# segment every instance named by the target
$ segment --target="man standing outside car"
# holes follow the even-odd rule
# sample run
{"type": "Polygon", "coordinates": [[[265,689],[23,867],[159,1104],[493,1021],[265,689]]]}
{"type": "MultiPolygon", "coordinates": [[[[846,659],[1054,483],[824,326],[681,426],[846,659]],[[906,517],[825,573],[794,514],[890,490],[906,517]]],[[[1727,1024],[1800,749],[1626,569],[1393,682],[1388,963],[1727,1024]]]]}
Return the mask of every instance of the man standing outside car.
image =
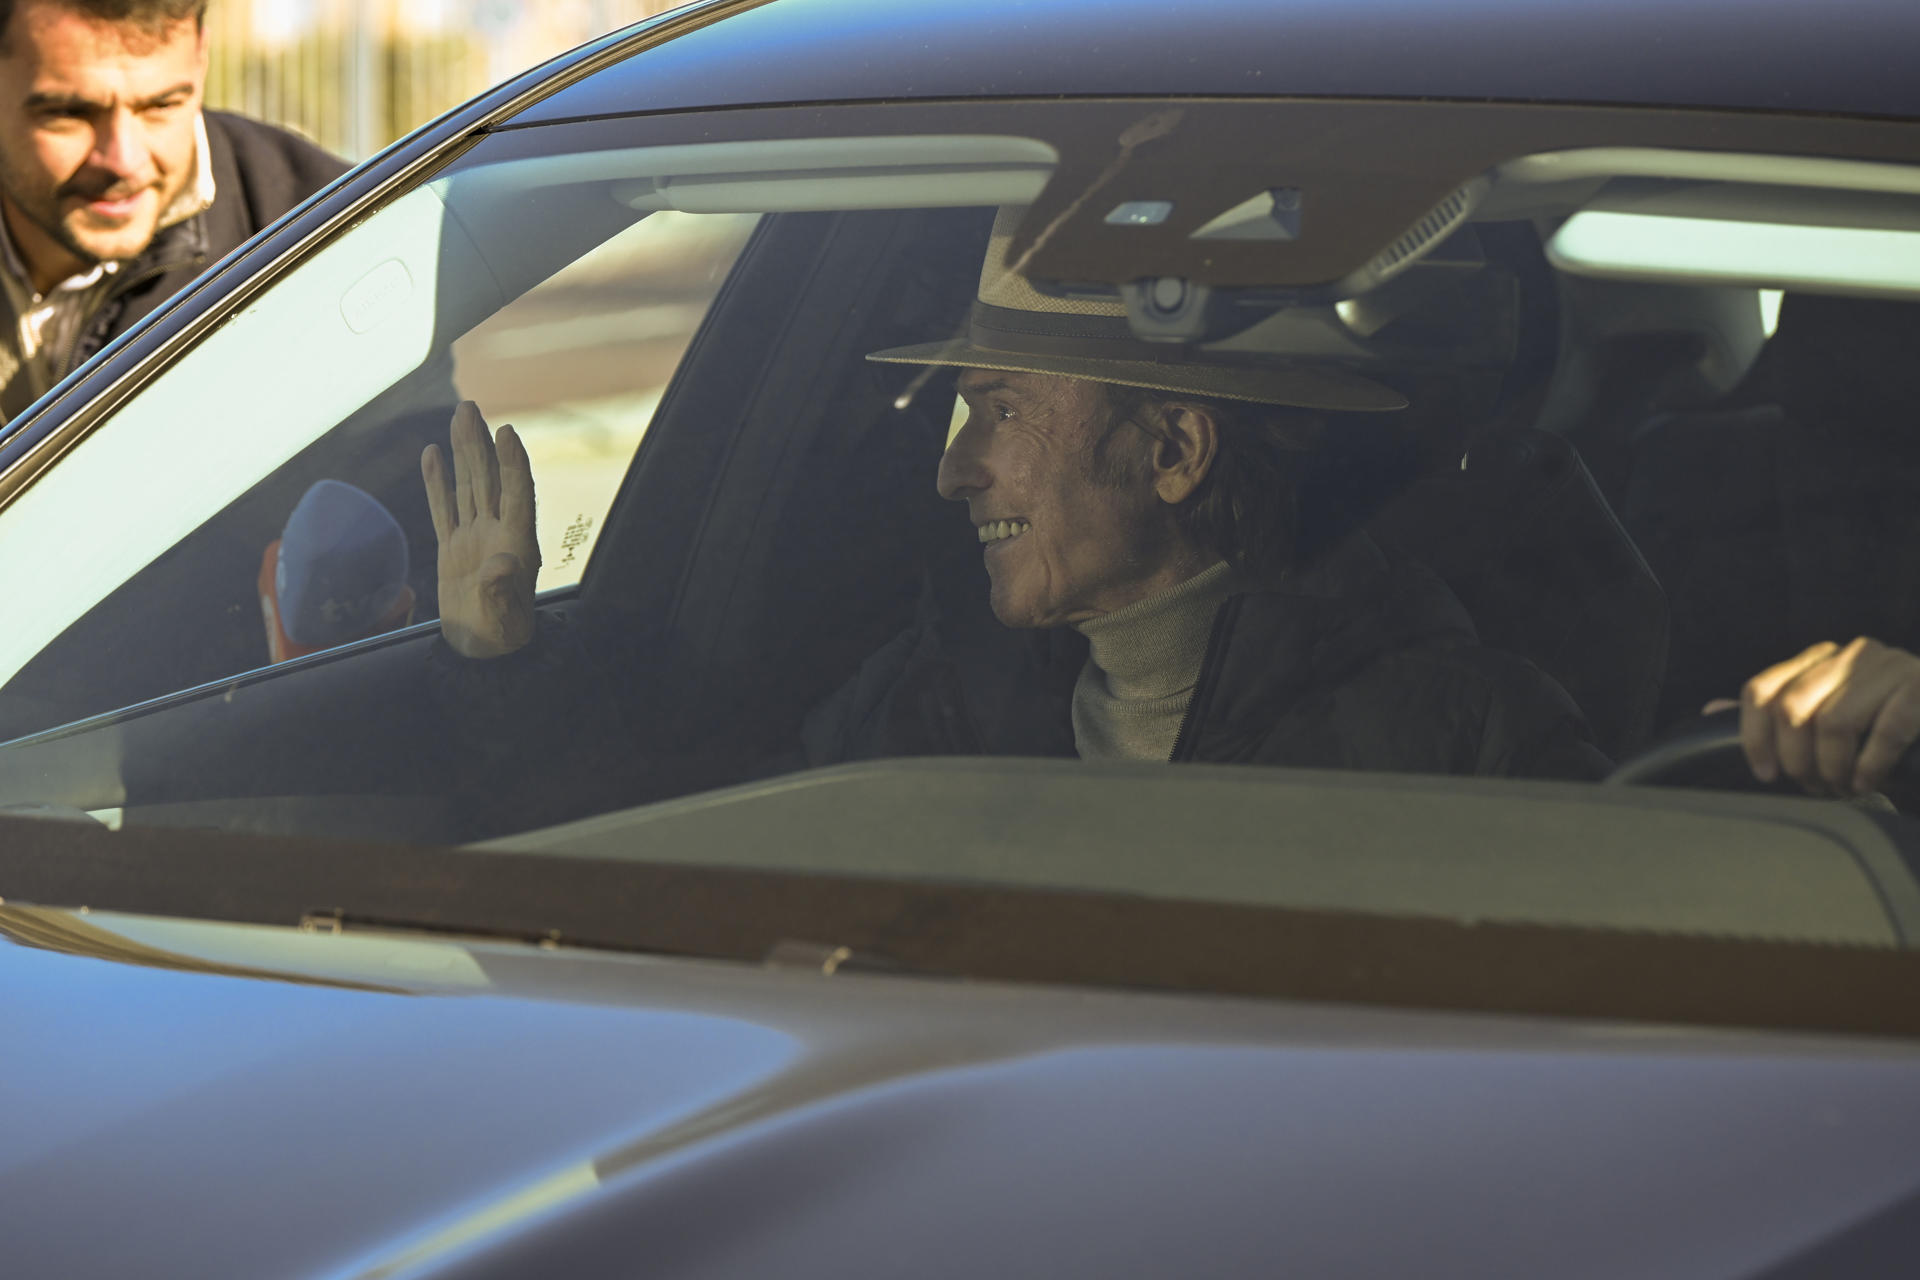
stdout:
{"type": "Polygon", "coordinates": [[[148,314],[205,268],[346,169],[345,163],[288,132],[238,116],[202,110],[208,55],[204,0],[0,0],[0,281],[4,281],[5,323],[0,325],[0,418],[13,418],[81,362],[148,314]]]}

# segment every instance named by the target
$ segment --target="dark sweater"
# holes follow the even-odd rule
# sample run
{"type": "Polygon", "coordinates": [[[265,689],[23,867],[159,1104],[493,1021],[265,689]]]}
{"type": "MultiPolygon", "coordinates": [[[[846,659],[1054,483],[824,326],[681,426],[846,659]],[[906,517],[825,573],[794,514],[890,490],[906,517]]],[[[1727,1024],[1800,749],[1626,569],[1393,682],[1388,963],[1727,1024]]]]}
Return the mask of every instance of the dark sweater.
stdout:
{"type": "MultiPolygon", "coordinates": [[[[853,679],[808,714],[798,744],[763,743],[760,759],[701,760],[673,751],[658,733],[635,733],[635,726],[672,723],[673,708],[637,706],[619,667],[643,666],[656,697],[673,662],[610,652],[604,635],[546,615],[533,646],[506,658],[471,662],[436,641],[430,664],[430,687],[464,756],[463,785],[479,834],[560,820],[758,775],[861,759],[952,754],[1074,756],[1071,695],[1089,653],[1086,639],[1070,628],[1019,632],[993,619],[982,582],[935,577],[911,626],[868,658],[853,679]]],[[[1583,779],[1601,777],[1609,767],[1577,708],[1556,682],[1522,658],[1480,645],[1465,612],[1443,583],[1419,566],[1392,560],[1361,536],[1313,570],[1231,598],[1221,607],[1173,758],[1178,761],[1583,779]]]]}
{"type": "MultiPolygon", "coordinates": [[[[1231,597],[1220,609],[1173,760],[1456,774],[1588,778],[1602,776],[1609,765],[1573,702],[1552,679],[1520,657],[1481,646],[1463,608],[1439,579],[1417,564],[1392,561],[1361,535],[1310,571],[1231,597]]],[[[1086,640],[1070,629],[1019,633],[999,626],[973,592],[954,591],[950,600],[933,599],[914,626],[867,662],[855,679],[808,718],[804,743],[810,763],[928,753],[1072,756],[1071,694],[1087,655],[1086,640]]]]}

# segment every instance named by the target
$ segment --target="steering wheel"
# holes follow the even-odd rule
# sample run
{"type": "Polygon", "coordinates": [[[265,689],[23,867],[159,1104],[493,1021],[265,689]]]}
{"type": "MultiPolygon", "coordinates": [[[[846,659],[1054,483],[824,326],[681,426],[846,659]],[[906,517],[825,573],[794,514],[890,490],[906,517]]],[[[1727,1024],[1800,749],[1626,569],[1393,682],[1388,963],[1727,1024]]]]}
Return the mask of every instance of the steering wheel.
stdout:
{"type": "MultiPolygon", "coordinates": [[[[1621,762],[1603,781],[1603,785],[1697,785],[1729,789],[1804,794],[1803,790],[1789,780],[1765,784],[1752,774],[1740,745],[1738,710],[1731,709],[1702,716],[1657,743],[1621,762]]],[[[1920,796],[1920,742],[1905,752],[1881,787],[1920,796]]]]}

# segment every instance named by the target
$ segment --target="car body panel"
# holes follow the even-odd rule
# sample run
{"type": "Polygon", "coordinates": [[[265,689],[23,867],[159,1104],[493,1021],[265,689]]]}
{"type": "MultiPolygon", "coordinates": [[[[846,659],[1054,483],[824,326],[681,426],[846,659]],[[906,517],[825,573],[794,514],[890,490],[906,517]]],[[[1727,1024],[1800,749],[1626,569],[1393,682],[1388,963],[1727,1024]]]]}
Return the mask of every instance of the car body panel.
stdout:
{"type": "Polygon", "coordinates": [[[644,1256],[648,1275],[1243,1274],[1280,1268],[1310,1274],[1759,1274],[1920,1193],[1920,1049],[1887,1042],[1540,1020],[1472,1018],[798,971],[486,943],[41,912],[42,947],[0,943],[10,1125],[0,1176],[0,1230],[22,1275],[612,1274],[644,1256]]]}
{"type": "MultiPolygon", "coordinates": [[[[1245,1275],[1824,1275],[1908,1270],[1920,1233],[1920,1066],[1901,951],[1742,947],[1684,934],[1610,933],[1532,969],[1519,925],[1433,924],[1447,947],[1321,949],[1326,971],[1299,976],[1246,942],[1255,933],[1310,951],[1309,920],[1240,914],[1232,936],[1117,929],[1148,914],[1006,890],[1030,932],[979,930],[961,894],[919,885],[869,912],[872,937],[825,935],[904,957],[936,943],[1003,962],[987,981],[840,971],[840,948],[762,964],[755,926],[860,913],[886,885],[771,889],[737,913],[716,897],[578,892],[613,880],[540,878],[531,855],[433,852],[513,874],[490,884],[498,935],[541,937],[559,895],[586,921],[743,940],[726,961],[459,938],[462,880],[380,849],[229,838],[215,875],[181,876],[146,833],[13,821],[0,834],[8,858],[58,864],[83,834],[113,848],[73,875],[98,904],[137,890],[154,916],[0,906],[0,1243],[8,1270],[30,1275],[1245,1275]],[[1518,990],[1504,1018],[1420,989],[1424,979],[1518,990]],[[1192,994],[1208,980],[1321,986],[1322,1001],[1192,994]],[[1766,995],[1740,1007],[1687,1008],[1701,974],[1766,995]],[[442,934],[365,929],[354,894],[419,921],[442,934]],[[271,890],[274,924],[208,923],[239,905],[271,890]],[[1882,1037],[1675,1025],[1679,1021],[1882,1030],[1882,1037]],[[1890,1014],[1882,1024],[1843,1006],[1862,992],[1890,1014]],[[1042,959],[1049,985],[996,980],[1042,959]],[[1614,1022],[1541,1014],[1598,1005],[1614,1022]],[[274,859],[311,875],[276,886],[274,859]]],[[[1586,103],[1879,117],[1920,116],[1920,83],[1908,67],[1920,17],[1908,3],[1470,4],[1321,0],[1287,7],[1288,39],[1273,39],[1271,2],[988,3],[955,9],[891,0],[781,0],[696,6],[564,57],[430,124],[266,233],[0,433],[0,505],[18,465],[142,377],[274,274],[282,255],[326,236],[487,130],[617,114],[871,98],[1300,96],[1586,103]],[[605,61],[677,31],[683,35],[615,66],[605,61]]]]}
{"type": "Polygon", "coordinates": [[[1788,0],[1568,3],[1496,0],[1441,7],[1422,0],[1308,0],[1279,9],[1269,0],[1227,0],[1198,7],[1151,0],[1110,0],[1097,6],[1054,0],[991,0],[952,8],[881,0],[777,0],[692,33],[543,100],[515,118],[518,123],[638,111],[843,100],[983,97],[1276,95],[1609,103],[1897,116],[1920,115],[1920,93],[1907,52],[1920,35],[1920,12],[1899,0],[1855,0],[1813,7],[1788,0]]]}

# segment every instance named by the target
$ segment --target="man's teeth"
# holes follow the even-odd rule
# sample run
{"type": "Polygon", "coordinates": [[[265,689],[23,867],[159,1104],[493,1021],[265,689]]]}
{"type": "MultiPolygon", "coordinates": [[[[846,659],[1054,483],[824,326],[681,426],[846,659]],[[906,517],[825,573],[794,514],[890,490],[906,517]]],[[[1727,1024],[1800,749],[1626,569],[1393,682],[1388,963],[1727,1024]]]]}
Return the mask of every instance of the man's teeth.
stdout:
{"type": "Polygon", "coordinates": [[[977,527],[980,542],[984,544],[1006,539],[1027,531],[1030,527],[1030,523],[1023,520],[1004,520],[985,523],[977,527]]]}

